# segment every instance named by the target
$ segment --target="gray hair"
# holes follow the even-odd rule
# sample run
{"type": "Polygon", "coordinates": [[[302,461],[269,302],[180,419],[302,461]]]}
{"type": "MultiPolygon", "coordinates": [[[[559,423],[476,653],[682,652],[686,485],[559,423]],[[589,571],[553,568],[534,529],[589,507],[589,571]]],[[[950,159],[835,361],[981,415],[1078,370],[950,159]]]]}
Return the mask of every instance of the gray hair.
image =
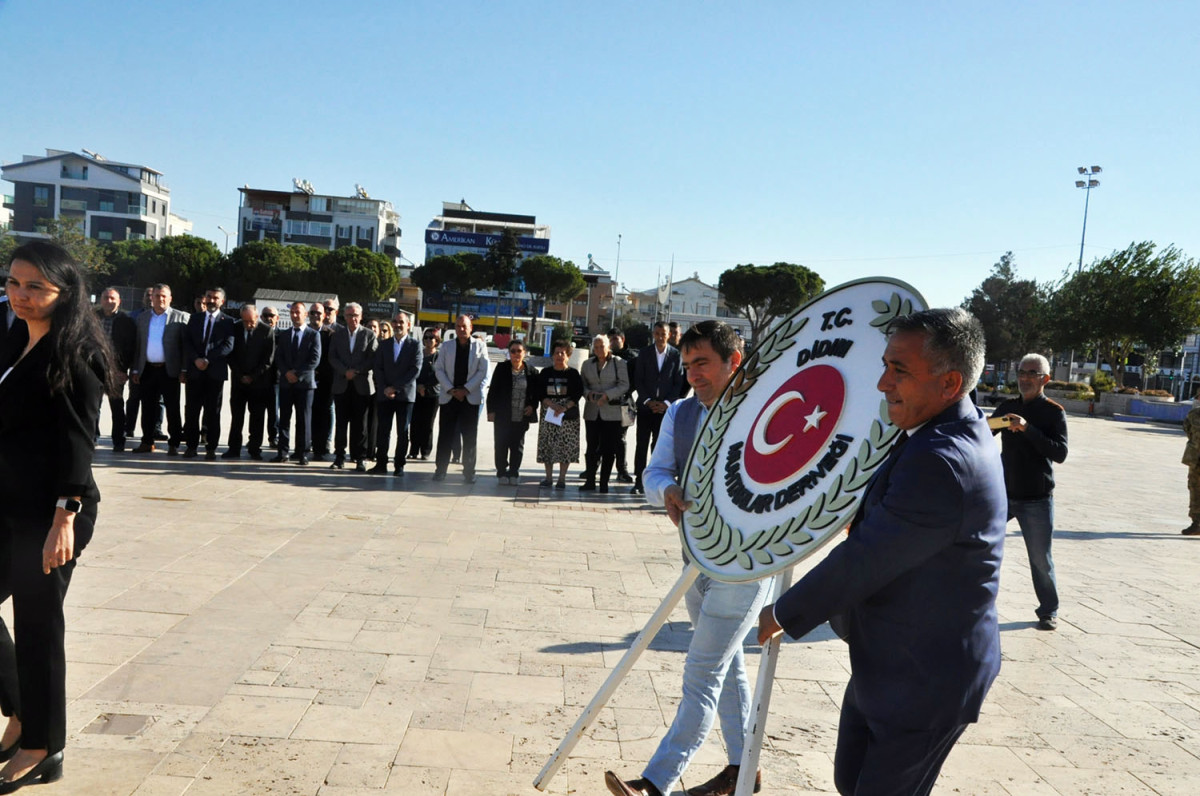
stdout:
{"type": "Polygon", "coordinates": [[[1028,353],[1021,358],[1020,365],[1023,365],[1027,362],[1036,362],[1040,370],[1047,375],[1051,373],[1050,364],[1047,358],[1041,354],[1037,353],[1028,353]]]}
{"type": "Polygon", "coordinates": [[[349,302],[344,309],[347,312],[352,309],[356,310],[360,313],[362,312],[362,308],[360,304],[356,302],[349,302]]]}
{"type": "Polygon", "coordinates": [[[975,387],[983,371],[985,356],[985,340],[983,326],[973,315],[960,308],[937,308],[898,317],[887,326],[888,335],[898,332],[913,332],[925,335],[923,352],[933,374],[939,375],[952,371],[960,373],[963,381],[960,395],[964,395],[975,387]]]}

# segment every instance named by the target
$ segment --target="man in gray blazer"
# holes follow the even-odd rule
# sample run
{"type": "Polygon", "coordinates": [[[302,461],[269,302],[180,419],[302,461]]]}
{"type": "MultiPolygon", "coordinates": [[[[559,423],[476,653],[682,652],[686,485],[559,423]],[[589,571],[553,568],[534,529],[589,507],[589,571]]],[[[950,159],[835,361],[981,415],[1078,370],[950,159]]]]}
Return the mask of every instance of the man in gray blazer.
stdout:
{"type": "Polygon", "coordinates": [[[434,369],[441,391],[439,398],[439,435],[437,444],[435,482],[444,480],[455,437],[461,437],[464,480],[468,483],[475,483],[476,443],[480,408],[489,373],[489,361],[484,340],[472,337],[473,323],[469,316],[463,315],[457,319],[455,339],[442,346],[434,369]]]}
{"type": "Polygon", "coordinates": [[[319,333],[306,324],[308,307],[304,302],[294,302],[290,309],[292,327],[277,331],[275,364],[279,377],[279,428],[277,438],[277,454],[271,462],[280,463],[287,460],[291,439],[290,428],[293,411],[297,413],[295,431],[295,449],[297,465],[309,464],[307,453],[311,432],[313,394],[316,384],[315,370],[321,357],[321,342],[319,333]]]}
{"type": "Polygon", "coordinates": [[[350,302],[343,311],[344,324],[338,324],[332,333],[330,360],[333,381],[331,388],[336,410],[335,457],[332,469],[344,469],[348,428],[350,455],[358,472],[366,472],[364,461],[367,448],[366,424],[367,412],[371,409],[369,373],[373,365],[378,345],[374,332],[362,325],[362,308],[358,303],[350,302]]]}
{"type": "Polygon", "coordinates": [[[165,284],[153,285],[151,296],[151,311],[142,313],[137,320],[137,341],[136,358],[131,371],[131,380],[140,387],[142,424],[142,442],[134,453],[147,453],[155,451],[154,440],[155,425],[160,400],[164,403],[168,427],[168,455],[177,455],[182,436],[182,427],[180,411],[180,387],[183,368],[183,348],[189,313],[171,308],[171,288],[165,284]]]}
{"type": "Polygon", "coordinates": [[[408,446],[408,428],[416,395],[416,382],[423,360],[422,345],[410,335],[411,321],[409,314],[402,311],[395,316],[393,338],[383,343],[376,352],[374,367],[377,407],[376,464],[371,472],[377,474],[386,474],[392,422],[394,416],[397,429],[397,441],[394,457],[394,471],[397,476],[403,476],[408,446]]]}

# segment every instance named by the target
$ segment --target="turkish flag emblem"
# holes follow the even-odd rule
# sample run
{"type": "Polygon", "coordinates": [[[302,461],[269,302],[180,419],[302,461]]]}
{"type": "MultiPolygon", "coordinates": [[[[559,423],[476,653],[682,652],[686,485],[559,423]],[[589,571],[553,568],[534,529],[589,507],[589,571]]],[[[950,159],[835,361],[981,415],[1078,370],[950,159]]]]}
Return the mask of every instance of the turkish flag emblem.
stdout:
{"type": "Polygon", "coordinates": [[[746,475],[760,485],[769,486],[788,482],[823,452],[836,427],[844,406],[846,391],[844,380],[839,370],[829,365],[814,365],[800,371],[787,380],[772,396],[753,422],[744,452],[744,470],[746,475]]]}

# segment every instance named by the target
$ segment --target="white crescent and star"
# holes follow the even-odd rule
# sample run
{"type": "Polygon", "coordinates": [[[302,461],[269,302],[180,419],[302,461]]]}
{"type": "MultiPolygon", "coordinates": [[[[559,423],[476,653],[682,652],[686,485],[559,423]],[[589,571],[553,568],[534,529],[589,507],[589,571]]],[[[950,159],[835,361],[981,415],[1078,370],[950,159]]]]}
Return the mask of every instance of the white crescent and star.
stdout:
{"type": "MultiPolygon", "coordinates": [[[[794,438],[794,434],[789,434],[782,440],[776,443],[768,443],[764,435],[774,417],[784,406],[793,401],[805,402],[803,395],[797,391],[788,391],[778,396],[763,410],[752,434],[751,443],[754,450],[761,455],[768,456],[773,454],[784,447],[794,438]]],[[[818,404],[809,415],[805,416],[806,422],[801,434],[813,428],[819,428],[819,423],[829,412],[822,411],[818,404]]]]}

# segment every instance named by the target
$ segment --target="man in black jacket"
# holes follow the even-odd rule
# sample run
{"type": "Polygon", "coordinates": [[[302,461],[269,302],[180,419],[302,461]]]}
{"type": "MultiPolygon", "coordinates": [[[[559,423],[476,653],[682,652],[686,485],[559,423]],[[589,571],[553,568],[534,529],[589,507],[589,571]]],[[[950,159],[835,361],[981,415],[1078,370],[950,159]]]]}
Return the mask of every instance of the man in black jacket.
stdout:
{"type": "Polygon", "coordinates": [[[184,338],[184,352],[183,369],[186,373],[185,459],[197,456],[200,436],[200,416],[203,411],[203,425],[206,435],[206,459],[214,461],[220,434],[220,418],[224,384],[228,377],[227,360],[234,347],[234,322],[221,311],[225,300],[225,291],[221,288],[207,289],[204,295],[205,311],[195,314],[189,319],[184,338]]]}
{"type": "MultiPolygon", "coordinates": [[[[125,383],[136,352],[137,327],[132,318],[120,309],[120,294],[115,288],[110,287],[101,292],[97,314],[112,343],[117,371],[117,380],[122,394],[108,396],[112,425],[111,437],[114,452],[124,451],[126,439],[126,407],[123,396],[125,383]]],[[[95,433],[99,436],[99,424],[95,433]]]]}
{"type": "Polygon", "coordinates": [[[634,463],[635,482],[631,492],[635,494],[644,494],[641,476],[647,462],[648,454],[656,446],[662,421],[669,405],[680,398],[681,388],[684,381],[680,351],[668,343],[668,330],[666,322],[658,321],[653,328],[653,343],[640,351],[635,364],[633,381],[636,392],[637,419],[636,445],[634,463]]]}
{"type": "Polygon", "coordinates": [[[316,385],[313,395],[312,418],[312,461],[323,461],[325,456],[329,451],[330,438],[333,430],[333,395],[334,373],[330,360],[332,335],[337,325],[326,322],[327,309],[325,304],[313,303],[308,313],[310,326],[319,332],[321,345],[321,358],[316,369],[316,385]]]}
{"type": "Polygon", "coordinates": [[[992,431],[1001,434],[1002,456],[1008,501],[1008,516],[1018,521],[1028,554],[1035,593],[1039,603],[1036,612],[1039,630],[1056,630],[1059,601],[1051,549],[1053,526],[1053,464],[1064,462],[1067,455],[1067,426],[1063,407],[1045,396],[1043,390],[1050,377],[1048,360],[1040,354],[1027,354],[1021,361],[1018,370],[1018,387],[1022,396],[1004,402],[997,407],[992,417],[1006,419],[1007,425],[992,431]]]}
{"type": "Polygon", "coordinates": [[[261,461],[264,421],[269,402],[274,400],[271,378],[274,364],[275,342],[274,331],[271,326],[260,321],[256,303],[245,303],[241,309],[241,323],[235,332],[233,354],[229,357],[231,422],[228,443],[228,450],[222,455],[222,459],[238,459],[241,453],[243,437],[242,432],[245,416],[248,408],[250,417],[247,448],[252,459],[261,461]]]}

